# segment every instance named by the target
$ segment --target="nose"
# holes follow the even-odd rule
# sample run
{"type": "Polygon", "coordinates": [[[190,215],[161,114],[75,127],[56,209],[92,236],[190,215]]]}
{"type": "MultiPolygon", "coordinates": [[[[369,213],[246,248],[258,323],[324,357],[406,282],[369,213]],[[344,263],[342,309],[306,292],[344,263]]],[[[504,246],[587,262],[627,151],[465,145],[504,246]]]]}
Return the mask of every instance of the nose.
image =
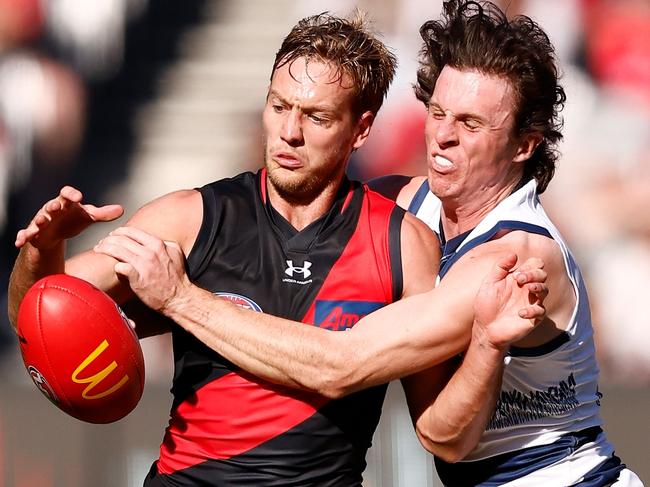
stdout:
{"type": "Polygon", "coordinates": [[[291,146],[296,146],[301,145],[303,141],[302,122],[301,114],[296,110],[294,109],[287,112],[285,117],[283,118],[280,136],[285,142],[291,146]]]}
{"type": "Polygon", "coordinates": [[[450,115],[448,114],[443,118],[436,120],[435,136],[437,144],[441,148],[449,147],[458,144],[458,137],[456,123],[455,119],[450,115]]]}

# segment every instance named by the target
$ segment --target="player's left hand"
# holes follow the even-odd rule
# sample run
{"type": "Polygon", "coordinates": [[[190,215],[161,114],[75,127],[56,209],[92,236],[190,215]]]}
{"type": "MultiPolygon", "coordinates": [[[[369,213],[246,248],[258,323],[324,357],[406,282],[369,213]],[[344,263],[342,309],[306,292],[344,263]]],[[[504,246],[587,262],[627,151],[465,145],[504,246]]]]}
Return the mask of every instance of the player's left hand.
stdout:
{"type": "Polygon", "coordinates": [[[164,241],[140,229],[131,226],[117,228],[99,242],[94,248],[95,252],[105,254],[117,260],[114,269],[119,276],[124,276],[128,281],[131,288],[141,301],[154,310],[164,313],[166,307],[187,288],[192,285],[185,271],[183,251],[176,242],[164,241]]]}
{"type": "Polygon", "coordinates": [[[511,344],[523,338],[539,324],[545,316],[544,300],[548,294],[548,288],[545,282],[548,274],[543,270],[544,262],[537,258],[530,258],[514,270],[518,257],[514,254],[508,254],[498,260],[493,268],[483,281],[474,303],[475,318],[473,332],[481,334],[488,344],[499,350],[507,350],[511,344]]]}

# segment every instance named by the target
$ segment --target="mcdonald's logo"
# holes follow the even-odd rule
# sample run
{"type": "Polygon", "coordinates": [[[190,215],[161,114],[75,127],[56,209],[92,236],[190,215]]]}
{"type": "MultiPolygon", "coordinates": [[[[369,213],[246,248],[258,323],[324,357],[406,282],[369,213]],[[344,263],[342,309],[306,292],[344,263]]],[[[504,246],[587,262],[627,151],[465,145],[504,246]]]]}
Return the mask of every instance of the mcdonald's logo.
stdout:
{"type": "Polygon", "coordinates": [[[82,398],[90,400],[103,398],[113,393],[122,387],[129,379],[128,375],[123,376],[120,381],[107,390],[91,396],[90,392],[110,374],[117,367],[117,363],[113,361],[105,368],[101,371],[87,378],[80,378],[79,376],[86,368],[90,364],[109,346],[108,340],[103,340],[98,347],[83,360],[80,365],[76,368],[71,377],[72,381],[78,384],[89,384],[82,393],[82,398]]]}

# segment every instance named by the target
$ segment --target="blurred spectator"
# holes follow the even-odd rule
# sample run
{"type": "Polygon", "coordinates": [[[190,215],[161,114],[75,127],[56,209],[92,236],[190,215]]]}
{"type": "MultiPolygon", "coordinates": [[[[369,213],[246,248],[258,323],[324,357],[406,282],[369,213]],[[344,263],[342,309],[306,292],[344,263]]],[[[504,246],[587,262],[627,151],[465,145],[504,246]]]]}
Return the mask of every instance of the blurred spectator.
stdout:
{"type": "MultiPolygon", "coordinates": [[[[17,51],[0,58],[0,117],[5,125],[6,141],[5,180],[8,184],[3,189],[3,201],[7,201],[7,191],[17,194],[29,183],[29,194],[37,193],[36,200],[41,196],[40,189],[51,190],[54,176],[64,177],[81,142],[84,122],[84,93],[83,86],[77,76],[65,66],[32,53],[17,51]]],[[[0,228],[5,221],[4,214],[0,214],[0,228]]]]}
{"type": "Polygon", "coordinates": [[[49,0],[46,4],[47,32],[49,40],[58,54],[67,61],[87,80],[106,80],[118,73],[123,63],[126,25],[131,19],[142,14],[147,5],[147,0],[115,0],[94,2],[85,0],[49,0]]]}
{"type": "Polygon", "coordinates": [[[631,98],[631,102],[642,102],[650,111],[650,2],[646,0],[581,0],[584,22],[586,60],[588,68],[598,85],[604,88],[617,91],[619,95],[631,98]]]}
{"type": "Polygon", "coordinates": [[[42,4],[41,0],[0,0],[0,53],[16,46],[31,42],[38,38],[41,33],[43,25],[43,17],[42,4]]]}

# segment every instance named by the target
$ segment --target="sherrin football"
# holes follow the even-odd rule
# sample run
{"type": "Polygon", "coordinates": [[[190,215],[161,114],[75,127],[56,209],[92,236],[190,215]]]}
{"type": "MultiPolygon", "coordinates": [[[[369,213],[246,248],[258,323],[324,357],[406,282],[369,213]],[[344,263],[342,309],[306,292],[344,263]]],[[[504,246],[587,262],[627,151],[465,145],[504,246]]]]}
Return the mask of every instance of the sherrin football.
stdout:
{"type": "Polygon", "coordinates": [[[25,366],[37,388],[61,410],[80,420],[91,423],[109,423],[119,420],[131,412],[139,402],[144,388],[144,358],[137,336],[119,307],[109,296],[86,281],[65,274],[54,274],[39,280],[26,293],[19,307],[17,328],[22,356],[25,366]]]}

